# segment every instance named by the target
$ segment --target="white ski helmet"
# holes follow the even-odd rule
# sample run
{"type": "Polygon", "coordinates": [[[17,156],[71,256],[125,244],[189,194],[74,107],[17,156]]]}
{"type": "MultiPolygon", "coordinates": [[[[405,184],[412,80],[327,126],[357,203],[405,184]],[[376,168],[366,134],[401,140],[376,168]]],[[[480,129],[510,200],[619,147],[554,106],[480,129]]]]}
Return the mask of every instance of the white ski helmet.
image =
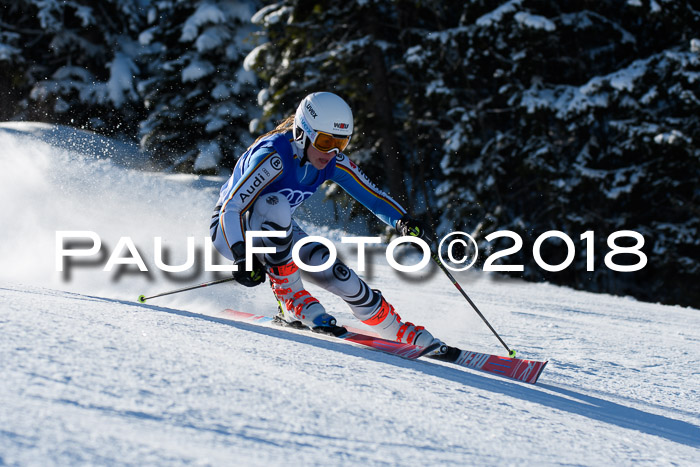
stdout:
{"type": "Polygon", "coordinates": [[[300,103],[295,114],[293,133],[295,142],[303,152],[309,143],[322,152],[343,151],[347,145],[353,132],[353,116],[350,107],[341,97],[329,92],[318,92],[307,95],[300,103]]]}

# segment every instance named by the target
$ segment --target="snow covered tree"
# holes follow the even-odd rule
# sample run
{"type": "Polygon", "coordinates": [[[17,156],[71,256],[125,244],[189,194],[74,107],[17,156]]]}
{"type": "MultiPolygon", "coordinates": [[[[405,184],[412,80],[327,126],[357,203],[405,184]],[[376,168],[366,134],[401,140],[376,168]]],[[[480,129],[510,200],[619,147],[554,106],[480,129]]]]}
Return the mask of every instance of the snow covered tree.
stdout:
{"type": "Polygon", "coordinates": [[[244,57],[252,49],[247,39],[254,29],[249,21],[255,10],[255,2],[221,0],[215,1],[155,1],[148,11],[149,27],[140,34],[140,42],[150,48],[145,57],[147,78],[140,87],[148,113],[141,127],[142,144],[175,170],[205,173],[217,173],[221,167],[233,167],[235,160],[252,141],[249,130],[250,115],[255,115],[255,94],[256,76],[242,68],[244,57]]]}
{"type": "Polygon", "coordinates": [[[8,120],[13,117],[14,111],[22,99],[22,94],[28,93],[28,86],[24,77],[24,72],[28,65],[22,54],[21,42],[22,36],[16,28],[8,29],[4,22],[6,16],[3,14],[3,21],[0,25],[0,56],[0,120],[8,120]]]}
{"type": "Polygon", "coordinates": [[[131,134],[139,118],[140,105],[135,87],[135,78],[138,72],[134,57],[138,54],[138,47],[132,39],[142,20],[140,13],[139,0],[106,0],[98,3],[85,0],[1,0],[0,62],[4,63],[2,75],[13,83],[8,93],[9,109],[3,111],[6,117],[52,121],[95,130],[108,134],[131,134]]]}
{"type": "MultiPolygon", "coordinates": [[[[523,277],[677,303],[700,303],[700,294],[688,291],[698,272],[698,136],[700,103],[697,91],[698,53],[694,32],[700,30],[700,15],[686,2],[585,2],[512,0],[507,2],[471,1],[444,19],[443,28],[405,52],[411,75],[430,80],[426,90],[428,101],[412,100],[413,114],[431,116],[425,123],[415,120],[419,133],[443,135],[441,170],[444,180],[438,189],[443,221],[441,231],[472,227],[485,252],[513,245],[511,240],[484,241],[489,232],[508,229],[516,232],[525,240],[522,250],[503,259],[504,263],[525,265],[523,277]],[[644,253],[649,257],[649,266],[634,274],[613,272],[603,264],[607,235],[626,228],[645,235],[644,253]],[[577,240],[575,263],[563,272],[548,273],[535,263],[532,248],[538,235],[549,230],[562,230],[577,240]],[[588,230],[595,232],[596,271],[586,271],[586,250],[577,237],[588,230]]],[[[564,245],[550,240],[542,245],[542,258],[555,265],[564,259],[564,245]]],[[[619,255],[615,260],[635,262],[635,255],[619,255]]]]}

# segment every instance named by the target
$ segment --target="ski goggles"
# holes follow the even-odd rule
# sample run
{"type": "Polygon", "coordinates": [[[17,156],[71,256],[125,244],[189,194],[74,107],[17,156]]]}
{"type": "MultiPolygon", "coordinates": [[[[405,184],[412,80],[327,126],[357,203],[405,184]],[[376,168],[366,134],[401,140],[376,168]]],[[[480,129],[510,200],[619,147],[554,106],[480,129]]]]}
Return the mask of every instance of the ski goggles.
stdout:
{"type": "Polygon", "coordinates": [[[316,135],[312,143],[313,147],[322,152],[328,153],[334,150],[341,152],[346,148],[350,140],[350,136],[337,136],[320,131],[315,131],[316,135]]]}

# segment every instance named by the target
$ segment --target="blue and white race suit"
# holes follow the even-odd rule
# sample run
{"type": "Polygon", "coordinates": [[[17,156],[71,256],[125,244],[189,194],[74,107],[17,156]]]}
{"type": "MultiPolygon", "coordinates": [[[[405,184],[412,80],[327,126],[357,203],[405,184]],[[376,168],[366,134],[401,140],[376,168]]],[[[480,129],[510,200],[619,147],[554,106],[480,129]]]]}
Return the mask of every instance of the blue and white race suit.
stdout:
{"type": "MultiPolygon", "coordinates": [[[[334,181],[388,225],[395,227],[398,220],[404,216],[405,210],[394,200],[376,187],[356,165],[341,153],[331,160],[324,169],[318,170],[304,160],[292,138],[291,132],[264,137],[250,148],[239,160],[231,177],[221,189],[211,226],[211,233],[214,245],[226,258],[233,259],[232,247],[245,239],[245,230],[285,231],[284,238],[256,238],[256,246],[275,247],[275,253],[266,253],[259,259],[270,267],[268,274],[273,277],[274,268],[291,264],[293,244],[307,235],[292,219],[293,211],[326,180],[334,181]]],[[[305,278],[343,299],[359,320],[373,327],[379,335],[385,338],[427,347],[436,341],[428,331],[409,322],[403,323],[399,315],[377,290],[373,290],[353,271],[337,259],[331,266],[320,271],[306,273],[305,278]]],[[[330,251],[319,242],[310,242],[299,248],[299,258],[305,265],[318,266],[326,264],[330,251]]]]}
{"type": "MultiPolygon", "coordinates": [[[[341,153],[331,160],[324,169],[318,170],[308,162],[303,162],[303,157],[289,132],[264,137],[245,152],[237,163],[229,180],[222,186],[210,228],[214,245],[221,254],[231,260],[235,259],[230,248],[237,243],[245,241],[245,230],[271,230],[287,232],[287,239],[256,239],[256,245],[279,247],[277,254],[264,254],[263,262],[273,265],[291,260],[291,245],[307,234],[292,220],[292,213],[300,204],[314,193],[323,182],[331,179],[384,222],[393,227],[406,212],[396,201],[375,186],[361,170],[348,157],[341,153]]],[[[349,268],[337,259],[332,266],[320,272],[306,272],[304,277],[319,286],[343,298],[350,307],[356,317],[363,321],[374,316],[382,302],[381,292],[372,289],[349,268]]],[[[326,247],[316,242],[305,244],[299,251],[299,257],[304,264],[314,266],[325,264],[329,253],[326,247]]]]}

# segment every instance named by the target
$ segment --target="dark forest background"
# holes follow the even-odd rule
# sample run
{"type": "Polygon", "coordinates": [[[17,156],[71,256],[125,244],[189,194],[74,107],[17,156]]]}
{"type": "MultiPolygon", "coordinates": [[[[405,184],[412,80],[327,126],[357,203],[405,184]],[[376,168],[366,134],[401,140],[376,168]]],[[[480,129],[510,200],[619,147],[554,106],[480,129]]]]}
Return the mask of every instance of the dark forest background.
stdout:
{"type": "MultiPolygon", "coordinates": [[[[496,264],[525,266],[513,275],[601,292],[632,295],[644,300],[700,307],[700,8],[695,2],[657,0],[599,1],[535,0],[426,2],[415,0],[316,1],[114,0],[0,0],[0,121],[19,120],[61,123],[122,139],[138,140],[161,170],[209,174],[226,173],[254,138],[294,111],[302,96],[321,89],[336,92],[352,104],[357,126],[348,153],[376,181],[415,215],[422,216],[442,235],[458,229],[472,233],[485,253],[507,249],[514,241],[504,237],[488,242],[487,235],[507,229],[521,236],[524,247],[496,264]],[[638,272],[613,272],[604,262],[610,233],[627,229],[643,234],[647,265],[638,272]],[[571,267],[551,274],[535,264],[532,247],[539,235],[552,229],[568,233],[577,251],[571,267]],[[593,247],[594,267],[587,265],[587,247],[593,247]],[[587,231],[595,232],[591,244],[579,237],[587,231]]],[[[566,244],[551,238],[541,245],[542,259],[556,265],[566,257],[566,244]]],[[[639,259],[631,253],[614,257],[617,264],[635,264],[639,259]]],[[[634,246],[634,238],[617,240],[619,246],[634,246]]],[[[341,203],[348,203],[341,194],[328,191],[341,203]]]]}

